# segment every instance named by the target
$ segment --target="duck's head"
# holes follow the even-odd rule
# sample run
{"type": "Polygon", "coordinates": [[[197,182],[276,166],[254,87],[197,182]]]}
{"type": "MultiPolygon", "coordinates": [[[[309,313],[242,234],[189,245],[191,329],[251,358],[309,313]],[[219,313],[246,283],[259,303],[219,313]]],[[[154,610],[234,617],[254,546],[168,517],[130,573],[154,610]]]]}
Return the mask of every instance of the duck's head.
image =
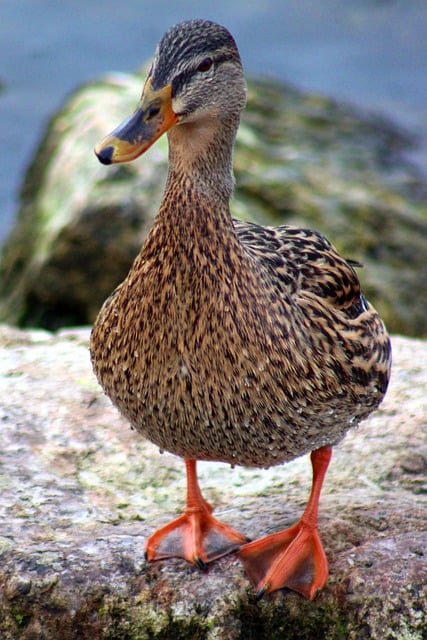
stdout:
{"type": "Polygon", "coordinates": [[[219,128],[222,123],[228,123],[236,128],[246,101],[246,88],[241,61],[235,41],[225,27],[212,22],[199,19],[181,23],[168,30],[157,47],[152,65],[145,83],[139,105],[136,111],[95,147],[95,152],[101,162],[105,164],[130,161],[142,154],[164,133],[174,127],[182,125],[195,125],[201,128],[219,128]]]}

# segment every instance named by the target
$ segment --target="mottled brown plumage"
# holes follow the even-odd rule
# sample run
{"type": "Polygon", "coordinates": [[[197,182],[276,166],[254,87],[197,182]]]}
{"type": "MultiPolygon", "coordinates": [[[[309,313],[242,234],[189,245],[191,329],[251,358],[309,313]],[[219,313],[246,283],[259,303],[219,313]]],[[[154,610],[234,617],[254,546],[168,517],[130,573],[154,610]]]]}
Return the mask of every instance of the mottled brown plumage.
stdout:
{"type": "MultiPolygon", "coordinates": [[[[265,468],[337,443],[350,427],[355,426],[379,405],[387,388],[390,366],[390,344],[382,321],[360,292],[359,280],[353,268],[320,233],[284,226],[273,228],[232,220],[228,206],[232,190],[232,149],[241,111],[245,103],[245,84],[238,51],[228,31],[213,23],[199,20],[183,23],[169,30],[160,43],[136,114],[97,147],[97,155],[106,164],[135,158],[167,129],[169,141],[169,174],[161,206],[151,230],[125,281],[117,288],[103,306],[92,331],[91,348],[93,367],[102,387],[120,411],[141,434],[159,446],[190,461],[211,460],[265,468]]],[[[295,586],[290,579],[278,581],[254,578],[260,593],[287,585],[312,597],[326,576],[309,588],[295,586]]],[[[187,559],[201,563],[222,554],[205,552],[202,545],[193,552],[182,552],[187,559]]],[[[152,558],[175,555],[174,550],[157,553],[151,549],[152,558]]],[[[212,510],[197,494],[198,508],[212,510]]]]}

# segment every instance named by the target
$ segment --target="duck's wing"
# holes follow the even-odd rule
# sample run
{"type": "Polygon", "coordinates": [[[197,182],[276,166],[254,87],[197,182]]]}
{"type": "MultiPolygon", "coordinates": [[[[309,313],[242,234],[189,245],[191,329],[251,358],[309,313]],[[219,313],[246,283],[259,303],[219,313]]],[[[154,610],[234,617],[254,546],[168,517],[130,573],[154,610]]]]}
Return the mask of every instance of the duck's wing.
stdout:
{"type": "Polygon", "coordinates": [[[313,230],[297,228],[285,225],[274,227],[267,227],[251,223],[234,220],[236,232],[241,242],[252,257],[269,272],[277,284],[279,290],[283,290],[291,296],[314,296],[333,308],[342,310],[352,317],[356,317],[368,308],[368,304],[361,291],[360,282],[353,266],[362,266],[357,261],[344,259],[322,233],[313,230]]]}

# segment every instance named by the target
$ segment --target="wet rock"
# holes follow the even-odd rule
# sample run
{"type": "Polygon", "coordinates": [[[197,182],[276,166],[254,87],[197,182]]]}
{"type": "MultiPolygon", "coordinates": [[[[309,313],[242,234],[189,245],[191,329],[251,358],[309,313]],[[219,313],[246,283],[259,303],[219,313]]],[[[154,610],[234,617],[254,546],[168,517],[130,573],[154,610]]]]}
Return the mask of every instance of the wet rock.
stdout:
{"type": "MultiPolygon", "coordinates": [[[[234,215],[268,224],[286,223],[322,230],[345,255],[366,265],[360,274],[366,293],[381,312],[391,331],[421,336],[427,335],[427,184],[405,158],[405,151],[413,141],[396,127],[378,117],[360,113],[350,107],[316,95],[304,94],[291,87],[270,80],[249,81],[248,106],[239,132],[235,156],[236,189],[232,207],[234,215]]],[[[0,320],[23,326],[58,327],[92,322],[102,302],[124,277],[145,236],[160,201],[167,167],[167,145],[165,137],[135,163],[107,168],[100,165],[93,154],[93,145],[133,109],[141,90],[142,78],[135,75],[114,76],[79,89],[53,118],[23,181],[18,223],[4,247],[0,270],[0,320]]]]}
{"type": "MultiPolygon", "coordinates": [[[[178,513],[183,504],[185,484],[182,461],[166,453],[161,456],[156,448],[133,433],[101,393],[89,366],[88,329],[63,331],[56,335],[40,330],[24,331],[4,326],[0,328],[0,419],[2,444],[0,452],[0,637],[4,640],[74,640],[173,639],[232,640],[283,640],[394,639],[421,640],[427,636],[426,489],[425,471],[427,416],[426,380],[427,342],[393,337],[394,361],[390,390],[380,409],[336,447],[321,499],[320,529],[330,564],[331,577],[323,593],[312,603],[291,592],[279,592],[258,602],[238,560],[233,555],[219,560],[204,574],[180,559],[147,565],[143,552],[145,535],[178,513]]],[[[310,472],[307,457],[267,470],[231,469],[224,464],[202,463],[198,466],[204,493],[222,519],[254,537],[294,522],[300,514],[309,492],[310,472]]]]}

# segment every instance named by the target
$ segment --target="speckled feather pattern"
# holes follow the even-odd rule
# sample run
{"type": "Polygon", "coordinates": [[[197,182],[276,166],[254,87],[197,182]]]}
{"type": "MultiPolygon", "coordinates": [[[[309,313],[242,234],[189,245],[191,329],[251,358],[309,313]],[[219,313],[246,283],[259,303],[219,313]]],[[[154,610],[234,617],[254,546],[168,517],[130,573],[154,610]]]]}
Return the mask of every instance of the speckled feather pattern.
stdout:
{"type": "Polygon", "coordinates": [[[91,336],[91,354],[94,370],[104,390],[125,417],[143,435],[161,448],[188,459],[213,460],[264,468],[339,441],[350,427],[355,426],[379,405],[387,388],[391,359],[389,339],[381,319],[361,294],[359,281],[354,269],[319,232],[285,226],[270,228],[231,219],[229,202],[233,187],[232,151],[241,111],[245,106],[246,90],[240,58],[233,39],[224,28],[205,21],[191,21],[170,29],[159,44],[150,74],[153,86],[176,83],[171,107],[180,112],[179,124],[169,130],[169,173],[160,209],[147,239],[126,278],[102,307],[91,336]],[[199,71],[201,57],[209,56],[208,71],[199,71]]]}
{"type": "Polygon", "coordinates": [[[194,191],[187,177],[167,192],[153,228],[127,278],[106,302],[93,329],[91,350],[95,371],[108,396],[137,430],[161,448],[186,458],[225,461],[234,464],[265,467],[288,460],[322,446],[334,443],[379,405],[385,392],[389,375],[390,347],[382,321],[360,293],[359,281],[353,269],[320,233],[288,227],[268,228],[232,220],[227,210],[215,210],[194,191]]]}

